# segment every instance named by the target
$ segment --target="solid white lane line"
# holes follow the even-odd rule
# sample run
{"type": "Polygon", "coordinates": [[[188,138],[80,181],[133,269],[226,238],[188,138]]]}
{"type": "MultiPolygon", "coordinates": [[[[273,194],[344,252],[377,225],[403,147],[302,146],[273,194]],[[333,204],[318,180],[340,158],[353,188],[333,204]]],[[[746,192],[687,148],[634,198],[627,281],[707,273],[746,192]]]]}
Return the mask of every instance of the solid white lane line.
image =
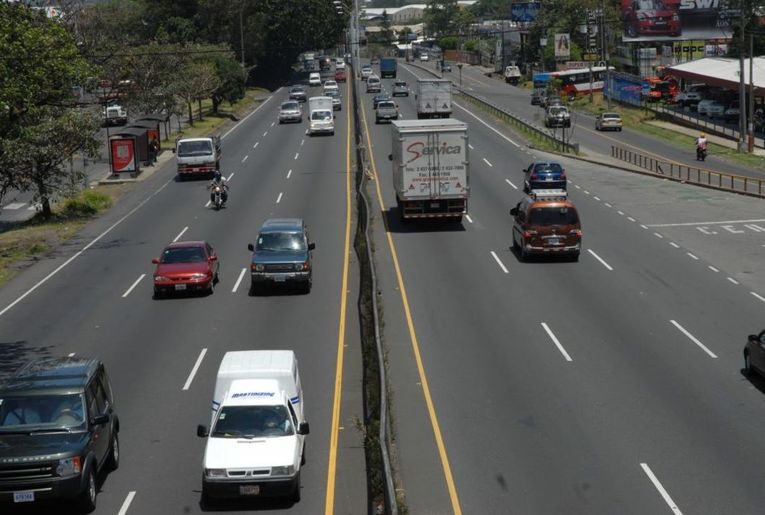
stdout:
{"type": "Polygon", "coordinates": [[[172,240],[173,242],[177,242],[188,229],[189,227],[187,226],[183,228],[176,237],[172,240]]]}
{"type": "Polygon", "coordinates": [[[732,283],[738,286],[739,282],[733,278],[729,277],[727,277],[727,280],[732,283]]]}
{"type": "Polygon", "coordinates": [[[765,302],[765,297],[764,297],[760,295],[755,292],[750,292],[752,295],[761,301],[765,302]]]}
{"type": "Polygon", "coordinates": [[[294,160],[297,160],[298,159],[299,153],[296,153],[294,157],[294,160]]]}
{"type": "Polygon", "coordinates": [[[68,357],[72,357],[75,356],[76,353],[72,352],[73,353],[69,353],[68,356],[68,357]]]}
{"type": "Polygon", "coordinates": [[[263,134],[263,137],[267,136],[268,132],[269,131],[265,131],[263,134]]]}
{"type": "Polygon", "coordinates": [[[241,162],[243,163],[247,160],[249,156],[247,155],[245,155],[241,162]]]}
{"type": "Polygon", "coordinates": [[[469,149],[474,150],[474,147],[470,144],[468,144],[469,149]]]}
{"type": "Polygon", "coordinates": [[[689,252],[686,254],[693,259],[695,260],[699,260],[699,258],[693,254],[689,252]]]}
{"type": "Polygon", "coordinates": [[[0,311],[0,317],[8,311],[64,268],[99,241],[110,232],[144,205],[155,196],[161,192],[174,179],[170,179],[165,183],[123,216],[63,263],[56,268],[8,305],[0,311]]]}
{"type": "Polygon", "coordinates": [[[251,116],[252,116],[256,113],[264,106],[270,101],[273,96],[281,91],[282,87],[280,87],[270,96],[264,101],[253,111],[238,122],[221,137],[221,139],[225,139],[228,135],[236,129],[243,123],[251,116]]]}
{"type": "Polygon", "coordinates": [[[257,142],[253,145],[253,149],[255,149],[259,144],[259,142],[257,142]]]}
{"type": "Polygon", "coordinates": [[[508,269],[505,266],[494,251],[489,252],[493,257],[504,273],[507,274],[509,273],[508,269]]]}
{"type": "Polygon", "coordinates": [[[227,179],[229,182],[235,174],[235,172],[232,172],[227,179]]]}
{"type": "Polygon", "coordinates": [[[506,182],[512,187],[516,190],[518,190],[518,187],[512,183],[509,179],[505,179],[506,182]]]}
{"type": "Polygon", "coordinates": [[[498,135],[518,148],[521,148],[521,146],[490,125],[482,119],[477,116],[470,111],[453,101],[453,104],[461,109],[498,135]]]}
{"type": "Polygon", "coordinates": [[[206,208],[210,206],[211,205],[211,201],[209,200],[208,200],[205,205],[204,207],[206,208]]]}
{"type": "Polygon", "coordinates": [[[689,332],[678,323],[674,320],[670,320],[671,325],[672,324],[679,330],[694,343],[707,353],[711,358],[717,358],[717,356],[689,332]]]}
{"type": "Polygon", "coordinates": [[[665,238],[659,233],[655,232],[653,234],[657,237],[661,239],[665,238]]]}
{"type": "Polygon", "coordinates": [[[472,218],[468,215],[466,214],[465,216],[468,221],[468,222],[472,224],[473,222],[472,218]]]}
{"type": "Polygon", "coordinates": [[[492,163],[490,162],[485,158],[483,158],[483,160],[489,167],[493,167],[492,163]]]}
{"type": "Polygon", "coordinates": [[[748,220],[736,220],[718,221],[696,222],[678,223],[656,224],[652,224],[651,227],[670,227],[691,226],[700,225],[704,226],[708,225],[731,224],[739,224],[750,223],[765,222],[765,219],[752,219],[748,220]]]}
{"type": "Polygon", "coordinates": [[[196,362],[189,375],[182,389],[184,391],[188,390],[196,374],[207,351],[207,348],[203,348],[200,353],[199,357],[197,358],[196,362]]]}
{"type": "Polygon", "coordinates": [[[122,298],[123,298],[127,297],[138,284],[146,275],[147,274],[141,274],[135,282],[123,293],[122,298]]]}
{"type": "Polygon", "coordinates": [[[237,290],[240,285],[241,281],[242,281],[247,270],[247,268],[246,267],[241,270],[241,271],[233,287],[232,292],[232,293],[236,293],[237,290]]]}
{"type": "Polygon", "coordinates": [[[287,174],[286,178],[289,179],[291,175],[292,171],[292,169],[290,169],[287,174]]]}
{"type": "Polygon", "coordinates": [[[634,222],[632,223],[636,222],[636,218],[635,220],[633,217],[629,217],[627,218],[630,222],[634,222]]]}
{"type": "Polygon", "coordinates": [[[540,323],[563,356],[569,362],[573,361],[570,356],[554,334],[545,322],[540,323]]]}
{"type": "Polygon", "coordinates": [[[670,242],[670,245],[676,248],[680,248],[680,246],[674,242],[670,242]]]}
{"type": "Polygon", "coordinates": [[[710,265],[708,265],[708,267],[711,271],[715,272],[719,272],[719,269],[716,268],[710,265]]]}
{"type": "Polygon", "coordinates": [[[654,474],[650,468],[646,463],[639,463],[643,470],[660,494],[673,513],[677,515],[682,515],[682,513],[658,479],[654,474]]]}
{"type": "Polygon", "coordinates": [[[136,491],[130,491],[126,497],[118,513],[118,515],[126,515],[127,512],[132,502],[134,497],[135,497],[136,491]]]}
{"type": "Polygon", "coordinates": [[[593,251],[591,249],[587,249],[590,254],[594,257],[605,267],[610,271],[613,271],[613,268],[605,261],[593,251]]]}
{"type": "Polygon", "coordinates": [[[280,202],[282,198],[283,194],[284,193],[280,192],[276,201],[277,204],[280,203],[280,202]]]}

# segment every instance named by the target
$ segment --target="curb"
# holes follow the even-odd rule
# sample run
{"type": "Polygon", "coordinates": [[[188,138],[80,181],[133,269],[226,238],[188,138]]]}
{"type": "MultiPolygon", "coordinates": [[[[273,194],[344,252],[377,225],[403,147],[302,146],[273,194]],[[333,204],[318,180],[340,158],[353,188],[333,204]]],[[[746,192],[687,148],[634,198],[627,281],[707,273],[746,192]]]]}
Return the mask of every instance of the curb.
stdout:
{"type": "Polygon", "coordinates": [[[123,177],[107,172],[104,178],[90,182],[99,185],[111,185],[142,182],[152,176],[170,160],[173,154],[168,149],[160,153],[155,164],[142,168],[138,176],[132,177],[123,177]]]}

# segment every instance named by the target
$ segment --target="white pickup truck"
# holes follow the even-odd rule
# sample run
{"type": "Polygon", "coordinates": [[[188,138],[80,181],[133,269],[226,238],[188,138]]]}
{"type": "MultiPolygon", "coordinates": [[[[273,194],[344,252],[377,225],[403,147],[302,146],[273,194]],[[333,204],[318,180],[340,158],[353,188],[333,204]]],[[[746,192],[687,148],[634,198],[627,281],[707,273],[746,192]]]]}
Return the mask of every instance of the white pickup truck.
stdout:
{"type": "Polygon", "coordinates": [[[289,350],[227,351],[220,365],[215,385],[210,426],[200,425],[197,429],[197,435],[206,439],[204,458],[202,491],[203,503],[208,504],[212,498],[290,497],[294,502],[300,500],[300,474],[304,459],[305,437],[309,432],[303,409],[303,397],[297,360],[293,351],[289,350]]]}

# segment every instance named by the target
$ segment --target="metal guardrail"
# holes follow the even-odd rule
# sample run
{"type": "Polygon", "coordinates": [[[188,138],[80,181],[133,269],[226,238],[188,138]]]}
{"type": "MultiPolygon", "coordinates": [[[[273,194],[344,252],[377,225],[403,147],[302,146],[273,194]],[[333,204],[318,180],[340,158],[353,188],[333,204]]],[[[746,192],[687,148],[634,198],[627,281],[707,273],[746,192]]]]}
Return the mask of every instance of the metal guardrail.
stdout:
{"type": "MultiPolygon", "coordinates": [[[[657,114],[659,118],[668,118],[670,121],[693,128],[703,128],[705,132],[738,141],[739,137],[739,129],[715,123],[711,119],[707,120],[697,115],[696,116],[661,105],[649,105],[647,108],[657,114]]],[[[765,138],[755,136],[754,141],[754,146],[760,148],[765,148],[765,138]]]]}
{"type": "Polygon", "coordinates": [[[616,145],[611,145],[611,157],[626,162],[658,175],[701,186],[758,197],[765,198],[765,180],[744,176],[724,173],[657,158],[653,156],[639,153],[616,145]]]}

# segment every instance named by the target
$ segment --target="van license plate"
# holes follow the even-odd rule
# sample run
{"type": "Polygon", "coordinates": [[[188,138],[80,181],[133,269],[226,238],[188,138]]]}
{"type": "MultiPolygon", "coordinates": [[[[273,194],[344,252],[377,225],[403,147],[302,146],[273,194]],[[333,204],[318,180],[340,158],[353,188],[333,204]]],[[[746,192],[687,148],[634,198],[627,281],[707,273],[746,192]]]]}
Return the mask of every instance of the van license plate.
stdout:
{"type": "Polygon", "coordinates": [[[22,492],[14,492],[14,503],[34,502],[34,491],[24,491],[22,492]]]}
{"type": "Polygon", "coordinates": [[[282,274],[278,275],[274,275],[273,280],[276,282],[286,282],[286,275],[282,274]]]}
{"type": "Polygon", "coordinates": [[[241,485],[239,489],[240,491],[240,495],[259,495],[259,486],[257,485],[241,485]]]}
{"type": "Polygon", "coordinates": [[[175,290],[178,291],[186,290],[187,289],[187,285],[185,284],[175,284],[174,287],[175,290]]]}
{"type": "Polygon", "coordinates": [[[431,202],[430,205],[431,208],[439,208],[440,206],[440,202],[431,202]]]}

